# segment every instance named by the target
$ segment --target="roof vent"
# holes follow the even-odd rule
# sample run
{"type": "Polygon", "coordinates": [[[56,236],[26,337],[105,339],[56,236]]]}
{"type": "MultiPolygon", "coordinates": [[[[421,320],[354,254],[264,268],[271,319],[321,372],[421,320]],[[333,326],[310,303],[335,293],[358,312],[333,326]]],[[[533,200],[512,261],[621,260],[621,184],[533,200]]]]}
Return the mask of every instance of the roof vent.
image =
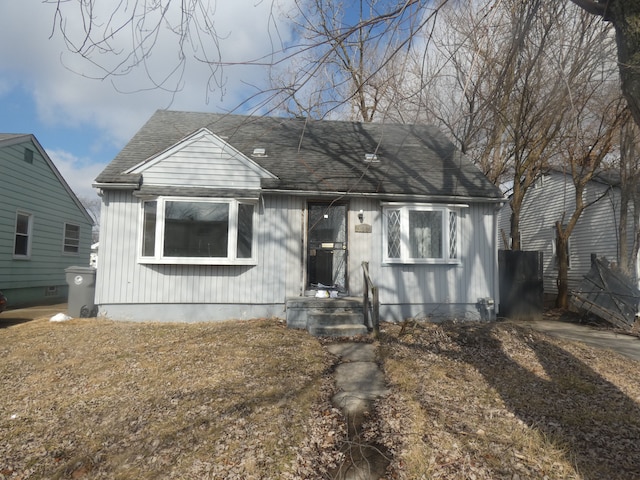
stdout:
{"type": "Polygon", "coordinates": [[[377,155],[378,154],[370,153],[366,153],[364,159],[366,163],[379,163],[380,160],[379,159],[377,155]]]}
{"type": "Polygon", "coordinates": [[[266,157],[266,149],[264,148],[254,148],[252,155],[254,157],[266,157]]]}

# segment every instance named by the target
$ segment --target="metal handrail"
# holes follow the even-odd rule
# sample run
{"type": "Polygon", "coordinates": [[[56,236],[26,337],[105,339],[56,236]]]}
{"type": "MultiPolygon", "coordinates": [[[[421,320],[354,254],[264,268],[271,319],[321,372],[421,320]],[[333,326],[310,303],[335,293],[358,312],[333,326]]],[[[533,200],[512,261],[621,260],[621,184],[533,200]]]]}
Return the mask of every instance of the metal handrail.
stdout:
{"type": "Polygon", "coordinates": [[[369,271],[369,266],[368,262],[362,262],[363,273],[364,277],[364,287],[363,306],[365,322],[368,326],[371,323],[373,331],[373,335],[376,340],[379,336],[379,300],[378,287],[374,285],[371,279],[369,271]],[[370,313],[369,312],[371,307],[371,322],[369,322],[370,313]],[[371,293],[371,302],[369,298],[369,293],[371,293]]]}

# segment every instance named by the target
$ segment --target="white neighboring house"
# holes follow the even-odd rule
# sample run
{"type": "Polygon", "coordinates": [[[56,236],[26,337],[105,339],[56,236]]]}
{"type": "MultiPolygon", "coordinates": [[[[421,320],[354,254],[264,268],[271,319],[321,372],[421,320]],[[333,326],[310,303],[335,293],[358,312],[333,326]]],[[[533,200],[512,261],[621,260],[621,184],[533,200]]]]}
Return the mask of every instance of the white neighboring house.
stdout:
{"type": "MultiPolygon", "coordinates": [[[[556,232],[555,222],[562,219],[564,213],[566,219],[570,218],[575,208],[575,189],[570,174],[556,170],[552,170],[540,177],[526,193],[522,207],[520,228],[521,234],[521,249],[527,251],[542,251],[544,256],[544,283],[545,301],[552,303],[557,295],[557,261],[555,244],[556,232]]],[[[585,209],[572,233],[569,243],[569,287],[570,291],[578,286],[591,267],[591,255],[595,254],[599,257],[605,257],[612,262],[616,261],[618,254],[618,230],[620,206],[620,183],[618,174],[610,172],[601,172],[586,187],[584,195],[587,203],[599,199],[597,202],[585,209]]],[[[499,224],[500,234],[509,238],[511,209],[508,203],[501,209],[499,224]]],[[[628,216],[627,241],[630,251],[633,241],[633,212],[628,216]]],[[[636,264],[636,274],[640,272],[636,264]]]]}

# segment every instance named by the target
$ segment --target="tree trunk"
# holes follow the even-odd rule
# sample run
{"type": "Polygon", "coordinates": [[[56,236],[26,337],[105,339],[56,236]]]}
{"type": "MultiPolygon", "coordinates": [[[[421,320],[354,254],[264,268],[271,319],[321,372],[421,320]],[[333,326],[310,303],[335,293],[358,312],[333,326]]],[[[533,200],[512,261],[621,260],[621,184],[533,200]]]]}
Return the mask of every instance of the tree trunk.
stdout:
{"type": "Polygon", "coordinates": [[[615,28],[620,74],[623,93],[627,101],[633,117],[637,125],[640,125],[640,0],[615,0],[608,3],[605,19],[612,21],[615,28]]]}
{"type": "Polygon", "coordinates": [[[620,138],[620,189],[621,193],[619,225],[619,256],[618,261],[621,268],[629,277],[637,281],[637,263],[639,232],[638,212],[639,200],[638,190],[640,185],[640,174],[638,170],[640,166],[637,153],[636,142],[637,132],[640,131],[631,118],[622,126],[620,138]],[[631,246],[628,240],[628,227],[631,208],[633,206],[633,232],[631,246]]]}
{"type": "MultiPolygon", "coordinates": [[[[638,258],[640,247],[640,196],[636,193],[633,200],[634,210],[633,212],[634,216],[634,238],[629,264],[631,274],[631,278],[637,283],[639,282],[638,262],[638,258]]],[[[638,285],[639,289],[640,285],[638,285]]]]}
{"type": "Polygon", "coordinates": [[[563,231],[558,230],[556,238],[556,254],[558,262],[558,271],[557,282],[558,294],[556,300],[556,308],[567,309],[569,305],[569,294],[568,277],[569,259],[567,254],[568,252],[568,238],[563,231]]]}
{"type": "Polygon", "coordinates": [[[610,21],[615,28],[619,67],[623,93],[626,99],[635,123],[640,127],[640,0],[571,0],[576,4],[594,15],[602,16],[606,21],[610,21]]]}
{"type": "Polygon", "coordinates": [[[621,194],[619,220],[618,231],[618,264],[623,273],[629,276],[631,272],[630,267],[630,258],[628,254],[628,246],[627,237],[628,233],[627,229],[628,219],[628,213],[630,201],[629,194],[623,183],[621,190],[621,194]]]}
{"type": "Polygon", "coordinates": [[[521,187],[518,182],[515,182],[513,194],[511,199],[510,206],[512,211],[510,219],[511,250],[521,250],[520,233],[520,214],[523,198],[523,193],[521,187]]]}

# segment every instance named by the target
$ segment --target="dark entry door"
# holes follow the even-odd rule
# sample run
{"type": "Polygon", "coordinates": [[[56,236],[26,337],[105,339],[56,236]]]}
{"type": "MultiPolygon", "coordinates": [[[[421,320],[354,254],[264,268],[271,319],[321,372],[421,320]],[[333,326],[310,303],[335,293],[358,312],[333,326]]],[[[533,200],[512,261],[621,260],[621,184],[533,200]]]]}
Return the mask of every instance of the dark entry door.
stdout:
{"type": "Polygon", "coordinates": [[[307,288],[316,288],[320,284],[336,288],[342,292],[347,292],[347,286],[347,205],[341,204],[309,203],[308,208],[308,217],[307,288]]]}

